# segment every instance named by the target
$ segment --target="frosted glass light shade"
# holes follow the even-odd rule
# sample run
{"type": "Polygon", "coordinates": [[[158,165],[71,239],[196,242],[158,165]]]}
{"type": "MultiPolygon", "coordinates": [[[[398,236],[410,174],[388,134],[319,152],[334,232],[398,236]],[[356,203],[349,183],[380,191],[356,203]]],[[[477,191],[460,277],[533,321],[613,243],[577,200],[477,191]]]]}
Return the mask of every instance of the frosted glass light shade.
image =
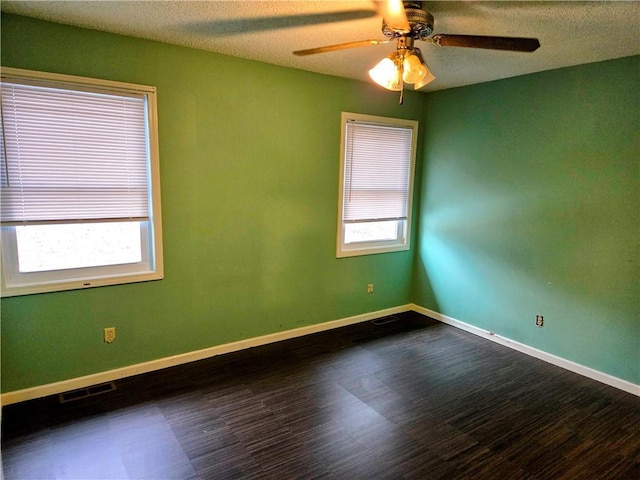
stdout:
{"type": "Polygon", "coordinates": [[[401,71],[391,57],[385,57],[374,67],[369,72],[370,77],[379,85],[389,90],[396,91],[401,90],[402,84],[402,78],[401,71]]]}
{"type": "Polygon", "coordinates": [[[425,73],[423,77],[419,80],[414,83],[414,89],[417,90],[423,87],[434,80],[435,80],[435,76],[430,72],[426,66],[427,65],[424,65],[425,73]]]}
{"type": "Polygon", "coordinates": [[[411,54],[404,58],[404,69],[403,78],[405,82],[414,84],[422,79],[427,74],[427,70],[418,57],[414,54],[411,54]]]}

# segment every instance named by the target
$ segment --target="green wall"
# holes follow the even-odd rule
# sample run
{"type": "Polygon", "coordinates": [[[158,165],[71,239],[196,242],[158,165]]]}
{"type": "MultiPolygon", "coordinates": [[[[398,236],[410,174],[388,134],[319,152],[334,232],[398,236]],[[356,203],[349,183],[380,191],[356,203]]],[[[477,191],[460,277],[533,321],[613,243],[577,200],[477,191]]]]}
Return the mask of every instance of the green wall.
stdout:
{"type": "Polygon", "coordinates": [[[408,92],[403,106],[398,106],[398,96],[368,84],[153,42],[54,24],[16,16],[2,16],[2,65],[152,85],[158,88],[159,127],[165,276],[161,281],[2,299],[2,391],[6,392],[80,376],[243,339],[410,303],[412,251],[336,260],[335,256],[341,111],[347,111],[420,120],[426,95],[408,92]],[[102,328],[116,325],[119,337],[111,346],[102,342],[102,328]],[[375,283],[375,294],[366,295],[366,283],[375,283]]]}
{"type": "Polygon", "coordinates": [[[285,68],[165,44],[2,15],[2,65],[158,86],[165,279],[153,282],[2,299],[2,392],[7,392],[125,366],[234,341],[413,302],[455,318],[634,383],[640,383],[639,139],[638,58],[627,58],[428,94],[408,92],[404,106],[397,106],[397,96],[369,84],[285,68]],[[417,177],[412,252],[335,259],[340,127],[341,111],[417,119],[421,130],[417,177]],[[119,339],[110,346],[102,342],[102,327],[116,325],[119,339]],[[544,329],[533,326],[536,312],[545,315],[544,329]],[[368,282],[375,282],[375,295],[365,294],[368,282]]]}
{"type": "Polygon", "coordinates": [[[414,267],[413,300],[419,305],[589,367],[638,384],[640,380],[640,97],[639,93],[640,57],[631,57],[428,94],[424,123],[426,160],[423,168],[419,238],[414,267]],[[544,314],[544,328],[535,327],[535,314],[544,314]]]}

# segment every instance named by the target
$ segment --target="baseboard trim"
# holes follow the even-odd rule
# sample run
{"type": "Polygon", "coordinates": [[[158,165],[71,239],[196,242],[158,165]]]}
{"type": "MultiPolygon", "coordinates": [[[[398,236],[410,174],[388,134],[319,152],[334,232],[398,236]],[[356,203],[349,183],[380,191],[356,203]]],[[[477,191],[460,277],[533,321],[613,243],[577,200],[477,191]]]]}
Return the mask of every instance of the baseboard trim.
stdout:
{"type": "Polygon", "coordinates": [[[216,356],[337,328],[409,311],[413,311],[523,353],[640,397],[640,386],[633,383],[593,369],[485,330],[421,306],[414,304],[408,304],[358,315],[247,339],[176,355],[89,375],[5,393],[0,396],[0,405],[7,405],[112,381],[127,377],[154,371],[216,356]]]}
{"type": "Polygon", "coordinates": [[[635,395],[640,397],[640,386],[633,383],[571,361],[565,359],[541,350],[482,329],[432,310],[412,303],[410,309],[431,318],[482,337],[486,339],[510,348],[586,377],[635,395]]]}
{"type": "Polygon", "coordinates": [[[412,306],[409,304],[321,323],[270,334],[167,357],[111,370],[28,388],[5,393],[0,396],[0,405],[7,405],[77,389],[108,382],[131,376],[154,371],[245,349],[277,342],[302,336],[338,328],[404,312],[410,311],[412,306]]]}

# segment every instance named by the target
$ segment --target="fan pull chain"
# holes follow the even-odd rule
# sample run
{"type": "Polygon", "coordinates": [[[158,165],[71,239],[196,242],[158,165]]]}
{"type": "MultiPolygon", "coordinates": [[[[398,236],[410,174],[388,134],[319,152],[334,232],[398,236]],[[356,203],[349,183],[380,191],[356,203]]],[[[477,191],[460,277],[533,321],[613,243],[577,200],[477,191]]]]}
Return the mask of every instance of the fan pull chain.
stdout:
{"type": "Polygon", "coordinates": [[[403,58],[402,56],[402,60],[399,65],[400,77],[400,92],[399,105],[402,105],[403,103],[404,83],[403,79],[404,73],[404,63],[403,58]]]}

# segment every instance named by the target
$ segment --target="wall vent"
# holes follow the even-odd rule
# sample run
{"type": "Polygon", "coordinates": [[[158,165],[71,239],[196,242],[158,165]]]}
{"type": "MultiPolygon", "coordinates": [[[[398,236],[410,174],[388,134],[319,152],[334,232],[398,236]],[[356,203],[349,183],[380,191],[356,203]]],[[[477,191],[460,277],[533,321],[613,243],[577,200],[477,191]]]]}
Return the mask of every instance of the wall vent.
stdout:
{"type": "Polygon", "coordinates": [[[392,323],[400,319],[400,315],[392,315],[388,316],[373,320],[371,320],[371,323],[378,326],[387,324],[392,323]]]}
{"type": "Polygon", "coordinates": [[[116,390],[115,382],[109,382],[101,384],[66,392],[59,394],[59,399],[60,403],[65,403],[109,392],[116,390]]]}

